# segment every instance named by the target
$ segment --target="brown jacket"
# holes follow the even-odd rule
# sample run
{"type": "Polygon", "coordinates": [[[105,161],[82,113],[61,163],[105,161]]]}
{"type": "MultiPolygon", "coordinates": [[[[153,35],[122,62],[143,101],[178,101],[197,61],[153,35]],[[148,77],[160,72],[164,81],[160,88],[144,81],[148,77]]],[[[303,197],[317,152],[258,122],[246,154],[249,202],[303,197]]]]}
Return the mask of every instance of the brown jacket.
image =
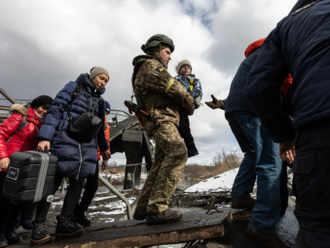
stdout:
{"type": "MultiPolygon", "coordinates": [[[[164,122],[173,122],[178,128],[180,119],[179,114],[180,106],[185,108],[189,108],[194,102],[193,98],[182,85],[182,84],[174,79],[162,65],[161,63],[154,59],[146,59],[142,64],[138,70],[133,85],[136,88],[134,89],[140,91],[144,95],[150,92],[155,92],[164,93],[166,88],[168,85],[170,80],[173,80],[173,83],[167,92],[168,96],[174,99],[173,104],[167,106],[162,108],[156,108],[153,117],[156,121],[160,124],[164,122]]],[[[153,122],[144,120],[144,125],[148,134],[151,135],[157,126],[153,122]]]]}

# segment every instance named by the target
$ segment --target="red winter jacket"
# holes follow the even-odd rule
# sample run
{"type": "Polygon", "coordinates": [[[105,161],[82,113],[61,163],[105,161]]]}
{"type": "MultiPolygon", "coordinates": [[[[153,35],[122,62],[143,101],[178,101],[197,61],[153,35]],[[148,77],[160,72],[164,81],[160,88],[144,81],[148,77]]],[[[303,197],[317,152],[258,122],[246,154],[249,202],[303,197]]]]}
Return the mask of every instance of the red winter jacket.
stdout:
{"type": "MultiPolygon", "coordinates": [[[[246,48],[245,53],[245,57],[247,57],[253,52],[258,49],[262,45],[266,38],[262,38],[252,43],[246,48]]],[[[283,84],[281,88],[280,89],[285,96],[288,90],[291,85],[292,81],[292,78],[290,74],[289,74],[287,78],[285,79],[283,84]]]]}
{"type": "MultiPolygon", "coordinates": [[[[105,129],[104,131],[106,139],[109,145],[109,147],[108,151],[110,152],[110,129],[108,124],[107,123],[107,119],[105,115],[105,126],[104,124],[105,129]]],[[[100,159],[100,150],[98,146],[97,161],[101,160],[100,159]]],[[[103,157],[103,154],[102,155],[103,157]]]]}
{"type": "Polygon", "coordinates": [[[19,151],[23,151],[32,150],[36,149],[38,144],[37,135],[42,124],[39,119],[36,115],[31,107],[26,108],[22,105],[18,104],[13,104],[10,110],[13,112],[4,122],[0,124],[0,159],[5,158],[10,158],[13,153],[19,151]],[[20,123],[24,116],[27,116],[26,120],[30,123],[17,133],[13,133],[19,128],[20,123]]]}

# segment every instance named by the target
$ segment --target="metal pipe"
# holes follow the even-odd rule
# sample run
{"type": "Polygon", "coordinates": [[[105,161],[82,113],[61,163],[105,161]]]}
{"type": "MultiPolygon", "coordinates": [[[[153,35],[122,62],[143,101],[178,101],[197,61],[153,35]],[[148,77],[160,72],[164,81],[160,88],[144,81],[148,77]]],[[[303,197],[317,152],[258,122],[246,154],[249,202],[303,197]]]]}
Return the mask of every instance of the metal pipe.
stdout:
{"type": "Polygon", "coordinates": [[[111,191],[116,195],[123,201],[124,201],[127,207],[127,213],[128,219],[133,219],[133,216],[131,207],[129,201],[114,187],[106,180],[101,176],[99,176],[99,181],[102,183],[111,191]]]}
{"type": "Polygon", "coordinates": [[[13,104],[18,103],[15,99],[10,96],[4,89],[0,87],[0,92],[6,99],[7,97],[7,100],[11,102],[13,104]]]}
{"type": "Polygon", "coordinates": [[[122,165],[112,166],[108,166],[107,169],[112,168],[127,167],[141,165],[145,165],[148,163],[136,163],[138,164],[134,164],[122,165]]]}
{"type": "Polygon", "coordinates": [[[10,111],[10,107],[2,106],[0,106],[0,110],[5,111],[10,111]]]}
{"type": "MultiPolygon", "coordinates": [[[[23,101],[30,102],[33,100],[27,99],[14,99],[17,101],[23,101]]],[[[5,98],[0,98],[0,100],[8,100],[5,98]]]]}

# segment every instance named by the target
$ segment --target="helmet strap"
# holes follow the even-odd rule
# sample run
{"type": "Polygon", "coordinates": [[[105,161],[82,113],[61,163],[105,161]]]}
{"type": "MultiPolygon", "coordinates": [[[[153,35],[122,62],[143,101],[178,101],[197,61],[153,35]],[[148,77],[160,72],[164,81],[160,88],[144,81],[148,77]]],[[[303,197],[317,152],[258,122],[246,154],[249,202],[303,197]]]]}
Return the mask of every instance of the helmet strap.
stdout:
{"type": "Polygon", "coordinates": [[[160,56],[160,51],[165,48],[169,46],[166,46],[159,44],[154,51],[158,53],[156,56],[160,63],[167,69],[167,65],[166,67],[165,62],[160,56]]]}

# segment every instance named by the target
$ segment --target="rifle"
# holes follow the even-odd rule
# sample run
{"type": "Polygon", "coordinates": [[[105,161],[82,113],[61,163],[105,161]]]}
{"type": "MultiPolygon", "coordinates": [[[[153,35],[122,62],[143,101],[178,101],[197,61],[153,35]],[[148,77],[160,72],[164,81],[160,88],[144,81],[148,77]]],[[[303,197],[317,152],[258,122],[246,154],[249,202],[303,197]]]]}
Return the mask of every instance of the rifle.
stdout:
{"type": "Polygon", "coordinates": [[[131,101],[127,101],[127,99],[124,103],[125,105],[128,109],[130,114],[132,114],[134,112],[137,118],[141,124],[143,126],[144,126],[141,118],[154,122],[157,126],[159,123],[151,117],[151,114],[144,110],[143,109],[142,107],[136,104],[131,101]]]}

